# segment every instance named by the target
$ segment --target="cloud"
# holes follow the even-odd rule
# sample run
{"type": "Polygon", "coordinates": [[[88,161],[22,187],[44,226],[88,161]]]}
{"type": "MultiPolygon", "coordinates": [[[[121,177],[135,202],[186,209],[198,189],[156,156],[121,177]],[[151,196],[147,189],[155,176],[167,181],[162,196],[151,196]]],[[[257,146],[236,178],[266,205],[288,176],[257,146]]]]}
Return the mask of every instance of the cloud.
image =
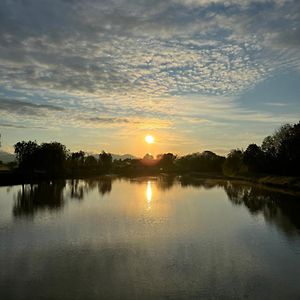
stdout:
{"type": "Polygon", "coordinates": [[[56,106],[45,104],[36,104],[17,100],[9,99],[2,98],[1,100],[0,98],[0,111],[10,112],[11,113],[23,115],[23,114],[30,115],[36,115],[43,114],[47,111],[62,111],[65,109],[64,108],[56,106]]]}
{"type": "Polygon", "coordinates": [[[214,5],[218,4],[226,7],[234,5],[238,6],[247,7],[253,5],[262,4],[266,3],[267,4],[271,3],[271,2],[278,5],[284,5],[284,4],[292,1],[288,0],[271,0],[273,1],[267,0],[218,0],[173,0],[173,2],[178,3],[185,4],[183,5],[195,7],[200,6],[200,7],[214,5]]]}
{"type": "Polygon", "coordinates": [[[4,128],[21,129],[43,129],[43,130],[47,129],[47,127],[35,126],[30,126],[24,125],[13,123],[0,123],[0,127],[4,128]]]}
{"type": "Polygon", "coordinates": [[[92,117],[85,120],[88,121],[98,123],[110,123],[108,124],[115,123],[127,123],[131,122],[127,119],[115,118],[106,118],[96,117],[92,117]]]}
{"type": "Polygon", "coordinates": [[[184,98],[185,105],[177,112],[174,111],[174,115],[185,122],[197,125],[204,124],[209,127],[214,126],[219,126],[237,123],[239,126],[244,123],[251,123],[257,126],[257,123],[264,124],[270,124],[274,125],[289,122],[297,122],[298,118],[298,113],[286,113],[288,114],[278,113],[262,112],[258,110],[243,108],[235,98],[229,97],[224,98],[223,96],[203,96],[201,97],[192,97],[184,98]]]}
{"type": "Polygon", "coordinates": [[[4,89],[0,101],[0,115],[4,125],[61,128],[65,127],[97,129],[125,128],[127,132],[154,128],[171,131],[175,128],[183,133],[185,126],[195,134],[201,125],[211,128],[230,126],[234,123],[276,124],[295,119],[295,113],[280,116],[272,113],[244,108],[239,102],[239,95],[270,77],[288,70],[300,70],[299,37],[300,2],[291,0],[164,0],[85,0],[65,0],[23,1],[0,1],[0,87],[4,89]],[[19,92],[18,98],[10,95],[19,92]]]}
{"type": "Polygon", "coordinates": [[[5,127],[9,128],[22,129],[29,128],[27,127],[22,125],[18,125],[6,123],[0,123],[0,127],[5,127]]]}
{"type": "Polygon", "coordinates": [[[288,104],[283,102],[266,102],[265,105],[279,107],[283,107],[288,106],[288,104]]]}
{"type": "Polygon", "coordinates": [[[167,128],[171,126],[171,122],[166,119],[167,117],[161,108],[153,109],[153,113],[147,113],[147,107],[143,110],[149,115],[153,114],[155,117],[144,116],[139,113],[140,108],[136,107],[131,108],[127,105],[121,105],[117,108],[113,106],[105,105],[95,105],[95,99],[80,104],[70,105],[66,108],[50,104],[35,104],[31,102],[27,102],[13,99],[0,99],[0,114],[1,120],[5,121],[0,126],[4,127],[19,128],[53,128],[70,127],[79,128],[119,128],[120,125],[128,129],[133,128],[137,129],[142,128],[167,128]],[[160,116],[158,119],[157,112],[160,116]]]}
{"type": "Polygon", "coordinates": [[[148,97],[189,93],[222,94],[236,93],[253,86],[268,76],[275,69],[284,65],[289,59],[289,66],[296,65],[299,57],[296,53],[272,62],[272,58],[281,52],[272,47],[275,52],[270,59],[265,59],[263,53],[267,49],[268,41],[273,45],[280,43],[288,46],[284,38],[287,30],[292,37],[286,40],[297,46],[297,30],[290,32],[289,27],[294,26],[299,14],[289,12],[292,5],[298,5],[290,1],[277,1],[275,6],[268,1],[201,1],[197,0],[177,1],[167,1],[163,4],[159,1],[87,1],[83,4],[79,1],[54,1],[33,2],[12,1],[10,6],[5,2],[0,5],[3,18],[0,37],[1,44],[0,51],[0,83],[9,88],[17,88],[46,89],[54,91],[64,91],[72,94],[81,93],[95,95],[102,97],[128,95],[148,97]],[[282,15],[281,28],[274,26],[274,22],[278,17],[282,15]],[[223,5],[223,10],[216,10],[215,4],[223,5]],[[256,3],[266,5],[255,10],[256,3]]]}

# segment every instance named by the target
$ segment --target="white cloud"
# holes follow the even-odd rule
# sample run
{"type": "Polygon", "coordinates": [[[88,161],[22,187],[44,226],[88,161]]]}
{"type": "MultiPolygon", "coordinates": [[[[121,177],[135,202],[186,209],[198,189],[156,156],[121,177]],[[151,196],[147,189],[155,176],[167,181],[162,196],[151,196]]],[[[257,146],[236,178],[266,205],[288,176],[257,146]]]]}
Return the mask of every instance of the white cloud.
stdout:
{"type": "MultiPolygon", "coordinates": [[[[288,46],[284,37],[290,26],[296,26],[299,13],[289,13],[289,1],[259,1],[265,4],[282,4],[252,15],[247,9],[228,14],[226,10],[217,12],[212,9],[190,11],[189,5],[207,6],[214,3],[225,4],[225,8],[234,5],[250,6],[258,1],[218,1],[195,0],[177,1],[173,0],[161,5],[161,1],[87,1],[84,5],[79,1],[61,3],[55,0],[53,4],[47,1],[42,5],[35,3],[27,5],[12,1],[14,10],[2,3],[2,9],[7,15],[3,21],[0,52],[0,83],[8,88],[38,88],[96,95],[100,97],[130,95],[137,97],[155,97],[169,94],[202,93],[221,94],[232,94],[253,86],[280,68],[299,67],[299,53],[294,49],[285,50],[288,46]],[[281,29],[274,28],[273,24],[280,16],[284,21],[281,29]],[[9,16],[17,18],[14,24],[10,22],[9,16]],[[187,8],[175,7],[180,4],[187,8]],[[56,30],[60,25],[63,30],[56,30]],[[284,46],[285,54],[281,53],[284,46]]],[[[297,28],[289,40],[293,46],[298,45],[297,28]]]]}

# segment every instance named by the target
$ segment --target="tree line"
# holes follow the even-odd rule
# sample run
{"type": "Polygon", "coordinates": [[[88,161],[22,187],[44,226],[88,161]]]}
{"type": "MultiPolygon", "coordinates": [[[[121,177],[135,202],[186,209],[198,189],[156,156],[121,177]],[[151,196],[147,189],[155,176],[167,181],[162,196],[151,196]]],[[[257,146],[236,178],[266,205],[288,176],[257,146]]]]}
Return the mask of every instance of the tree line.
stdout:
{"type": "Polygon", "coordinates": [[[265,137],[261,145],[259,146],[255,144],[250,144],[245,151],[238,149],[230,151],[223,166],[223,170],[226,175],[233,175],[247,173],[258,173],[282,175],[295,176],[300,175],[300,121],[296,124],[285,124],[275,131],[272,135],[265,137]]]}
{"type": "Polygon", "coordinates": [[[62,177],[65,175],[84,175],[88,173],[91,174],[105,174],[110,172],[112,168],[112,155],[103,151],[96,157],[92,155],[86,155],[84,151],[74,152],[70,152],[63,144],[56,142],[45,143],[39,144],[35,141],[29,141],[27,142],[23,141],[15,144],[14,149],[18,164],[17,171],[31,175],[44,175],[50,177],[62,177]]]}
{"type": "Polygon", "coordinates": [[[239,149],[232,149],[227,156],[221,156],[211,151],[207,151],[185,155],[180,157],[172,153],[159,154],[155,159],[152,155],[147,154],[141,159],[136,159],[114,160],[111,154],[103,151],[97,155],[87,155],[84,151],[74,152],[70,152],[63,144],[56,142],[45,143],[39,144],[35,141],[19,142],[14,145],[17,162],[17,167],[15,171],[30,176],[41,176],[54,178],[59,177],[109,174],[110,173],[128,175],[145,175],[161,173],[178,173],[182,174],[195,172],[223,174],[229,176],[234,176],[242,174],[270,174],[296,176],[300,174],[299,168],[300,164],[300,122],[296,124],[287,124],[282,126],[271,135],[266,137],[260,146],[251,143],[245,150],[239,149]]]}

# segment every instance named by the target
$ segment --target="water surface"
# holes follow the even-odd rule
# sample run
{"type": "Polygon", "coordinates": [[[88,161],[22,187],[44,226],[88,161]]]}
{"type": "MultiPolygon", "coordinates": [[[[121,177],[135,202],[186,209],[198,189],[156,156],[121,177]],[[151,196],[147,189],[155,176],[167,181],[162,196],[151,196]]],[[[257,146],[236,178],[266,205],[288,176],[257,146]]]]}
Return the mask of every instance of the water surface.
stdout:
{"type": "Polygon", "coordinates": [[[0,299],[235,299],[300,299],[300,198],[263,189],[250,185],[242,185],[231,182],[209,180],[192,182],[167,177],[163,178],[115,179],[108,178],[85,180],[73,180],[0,188],[0,299]]]}

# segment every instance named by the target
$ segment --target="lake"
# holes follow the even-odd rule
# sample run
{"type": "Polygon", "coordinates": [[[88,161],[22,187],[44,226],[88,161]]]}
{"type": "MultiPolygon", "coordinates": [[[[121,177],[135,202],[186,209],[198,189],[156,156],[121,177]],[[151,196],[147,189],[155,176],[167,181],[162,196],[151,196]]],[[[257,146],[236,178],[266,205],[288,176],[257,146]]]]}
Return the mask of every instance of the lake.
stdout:
{"type": "Polygon", "coordinates": [[[99,179],[58,181],[23,186],[0,187],[0,299],[9,299],[300,299],[300,199],[294,196],[261,188],[257,186],[226,181],[206,180],[190,180],[170,177],[123,179],[106,177],[99,179]]]}

